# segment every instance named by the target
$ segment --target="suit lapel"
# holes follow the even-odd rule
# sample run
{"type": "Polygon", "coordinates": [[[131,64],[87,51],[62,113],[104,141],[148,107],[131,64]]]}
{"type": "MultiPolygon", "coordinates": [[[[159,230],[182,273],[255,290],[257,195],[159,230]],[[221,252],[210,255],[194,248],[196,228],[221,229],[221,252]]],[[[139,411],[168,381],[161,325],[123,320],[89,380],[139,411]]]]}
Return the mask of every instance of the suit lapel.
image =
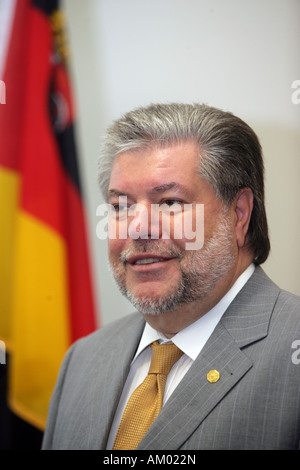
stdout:
{"type": "Polygon", "coordinates": [[[252,367],[252,362],[242,350],[243,347],[255,341],[261,340],[267,335],[270,318],[279,290],[268,278],[260,268],[256,268],[255,273],[234,300],[222,318],[200,354],[182,381],[176,389],[138,447],[138,449],[167,449],[171,450],[180,448],[199,425],[222,399],[252,367]],[[221,374],[218,382],[212,383],[207,379],[207,375],[210,370],[216,370],[221,374]]]}
{"type": "Polygon", "coordinates": [[[101,420],[94,419],[93,422],[96,427],[90,434],[94,440],[90,447],[96,449],[100,448],[105,449],[110,429],[123,387],[130,369],[130,365],[136,351],[145,323],[140,314],[129,315],[120,325],[117,330],[114,327],[112,337],[108,334],[106,338],[107,345],[106,349],[109,350],[113,349],[113,354],[106,357],[106,371],[101,373],[102,382],[99,386],[98,395],[98,399],[95,403],[92,412],[93,416],[98,416],[100,408],[102,410],[101,415],[101,420]]]}
{"type": "Polygon", "coordinates": [[[241,349],[255,341],[263,338],[267,335],[269,326],[270,318],[280,291],[279,287],[272,282],[260,267],[257,267],[254,273],[247,283],[234,300],[220,321],[230,333],[241,349]]]}
{"type": "Polygon", "coordinates": [[[193,432],[223,397],[240,379],[252,366],[251,362],[240,350],[231,336],[221,323],[219,323],[206,346],[196,360],[182,381],[178,386],[138,447],[142,449],[178,449],[193,432]],[[220,379],[214,383],[208,382],[207,375],[212,370],[217,370],[220,374],[220,379]]]}

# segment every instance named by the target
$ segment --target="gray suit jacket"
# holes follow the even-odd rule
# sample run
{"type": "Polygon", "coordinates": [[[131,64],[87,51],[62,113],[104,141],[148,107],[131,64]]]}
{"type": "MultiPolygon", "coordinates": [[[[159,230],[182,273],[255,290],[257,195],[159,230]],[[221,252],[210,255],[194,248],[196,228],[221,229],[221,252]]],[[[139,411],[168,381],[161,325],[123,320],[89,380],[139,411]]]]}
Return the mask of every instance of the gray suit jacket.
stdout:
{"type": "MultiPolygon", "coordinates": [[[[234,449],[298,449],[300,440],[300,365],[294,359],[300,357],[293,348],[293,342],[300,339],[300,298],[279,289],[265,274],[259,266],[250,279],[226,311],[204,348],[157,418],[140,443],[138,449],[161,450],[234,449]],[[214,383],[207,381],[207,373],[213,369],[220,371],[220,379],[214,383]]],[[[76,343],[69,351],[64,361],[52,399],[43,444],[43,449],[105,449],[111,424],[126,377],[144,327],[144,319],[138,314],[133,314],[109,325],[76,343]]]]}

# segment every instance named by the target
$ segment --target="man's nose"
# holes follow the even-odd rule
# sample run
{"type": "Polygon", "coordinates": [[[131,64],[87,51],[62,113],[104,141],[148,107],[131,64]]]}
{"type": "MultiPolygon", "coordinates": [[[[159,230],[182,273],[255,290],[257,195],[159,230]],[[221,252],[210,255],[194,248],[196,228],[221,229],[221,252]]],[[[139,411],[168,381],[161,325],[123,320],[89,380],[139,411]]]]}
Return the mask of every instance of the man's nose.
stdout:
{"type": "Polygon", "coordinates": [[[160,239],[161,233],[159,221],[151,219],[151,203],[138,203],[133,206],[131,206],[128,213],[130,222],[128,228],[128,234],[130,238],[136,239],[140,238],[141,239],[160,239]]]}

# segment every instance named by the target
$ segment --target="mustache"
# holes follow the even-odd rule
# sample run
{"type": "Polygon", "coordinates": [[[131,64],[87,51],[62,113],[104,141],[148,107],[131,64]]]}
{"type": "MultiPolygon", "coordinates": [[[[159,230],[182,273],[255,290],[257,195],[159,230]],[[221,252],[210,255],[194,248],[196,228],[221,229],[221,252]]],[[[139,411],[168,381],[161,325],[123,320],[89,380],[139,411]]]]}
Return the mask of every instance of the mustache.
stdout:
{"type": "Polygon", "coordinates": [[[122,251],[120,255],[120,261],[125,264],[129,258],[135,256],[143,254],[143,253],[152,254],[158,257],[175,257],[181,259],[183,258],[185,250],[178,247],[168,240],[169,241],[161,240],[152,240],[138,239],[133,241],[131,245],[122,251]]]}

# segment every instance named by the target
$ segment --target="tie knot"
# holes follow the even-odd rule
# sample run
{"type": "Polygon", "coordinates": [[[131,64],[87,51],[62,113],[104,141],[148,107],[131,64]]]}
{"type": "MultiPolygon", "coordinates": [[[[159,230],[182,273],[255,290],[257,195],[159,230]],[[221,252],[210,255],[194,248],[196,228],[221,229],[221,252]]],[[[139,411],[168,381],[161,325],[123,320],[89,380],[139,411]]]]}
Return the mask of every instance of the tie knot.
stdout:
{"type": "Polygon", "coordinates": [[[172,367],[175,363],[180,358],[183,353],[175,344],[160,344],[156,341],[151,344],[152,354],[151,364],[150,366],[149,373],[167,375],[172,367]]]}

